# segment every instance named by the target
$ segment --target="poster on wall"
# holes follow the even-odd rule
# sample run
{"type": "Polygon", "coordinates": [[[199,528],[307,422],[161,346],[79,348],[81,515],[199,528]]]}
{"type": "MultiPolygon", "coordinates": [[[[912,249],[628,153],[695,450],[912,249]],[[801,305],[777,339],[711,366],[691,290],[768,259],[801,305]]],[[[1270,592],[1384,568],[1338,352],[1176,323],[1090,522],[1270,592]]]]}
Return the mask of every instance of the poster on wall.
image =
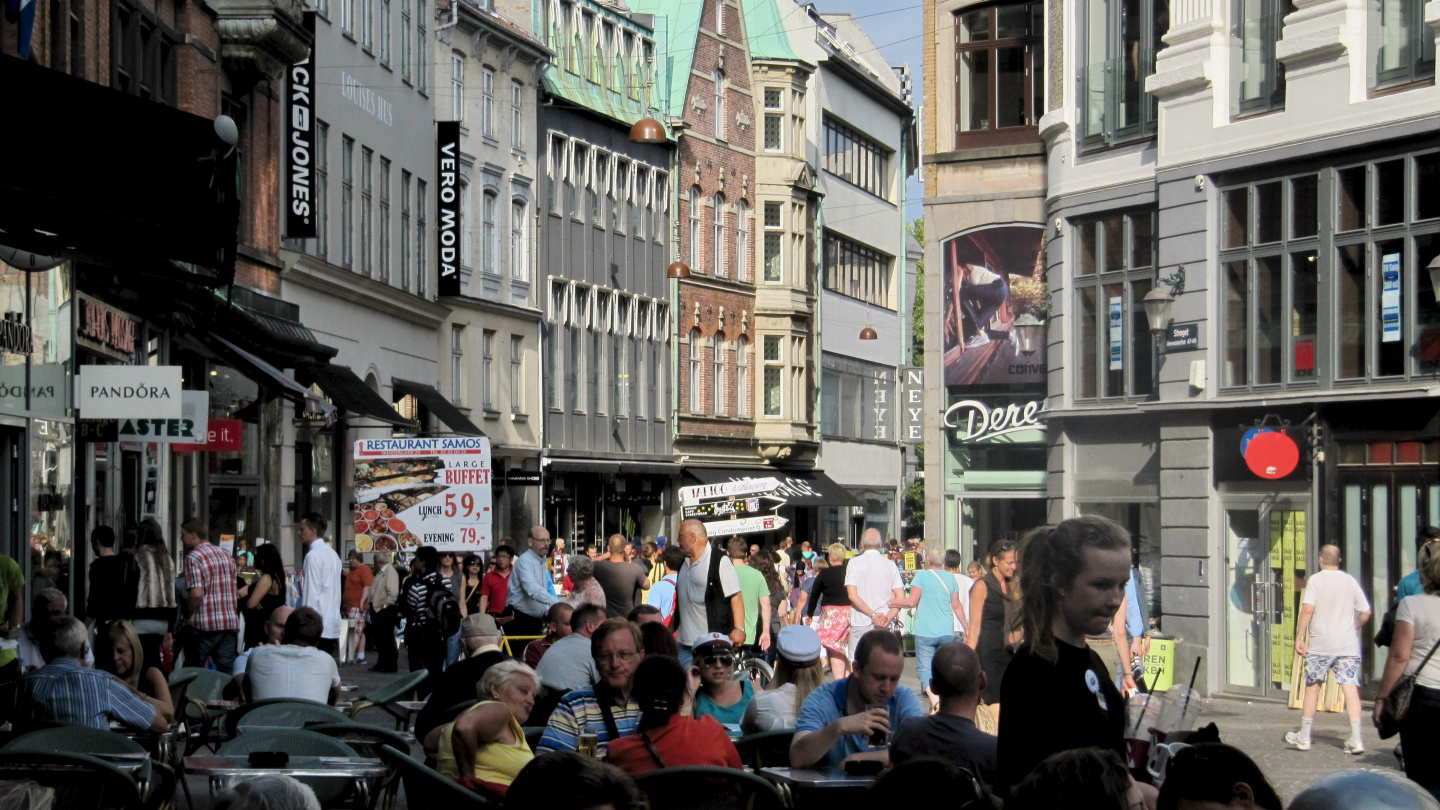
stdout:
{"type": "Polygon", "coordinates": [[[1045,273],[1043,225],[1016,224],[985,227],[949,238],[941,243],[942,265],[944,380],[946,386],[998,384],[1045,384],[1045,327],[1041,327],[1036,345],[1041,348],[1028,357],[1023,353],[1014,321],[1028,313],[1043,323],[1048,318],[1049,298],[1045,273]]]}
{"type": "Polygon", "coordinates": [[[1381,266],[1381,308],[1382,342],[1397,342],[1401,340],[1401,292],[1400,285],[1401,255],[1397,253],[1383,255],[1381,266]]]}
{"type": "Polygon", "coordinates": [[[443,438],[395,438],[358,440],[354,449],[354,515],[355,549],[363,553],[374,551],[411,551],[422,545],[431,545],[442,551],[473,552],[490,551],[492,544],[492,461],[489,440],[483,437],[451,437],[443,438]]]}

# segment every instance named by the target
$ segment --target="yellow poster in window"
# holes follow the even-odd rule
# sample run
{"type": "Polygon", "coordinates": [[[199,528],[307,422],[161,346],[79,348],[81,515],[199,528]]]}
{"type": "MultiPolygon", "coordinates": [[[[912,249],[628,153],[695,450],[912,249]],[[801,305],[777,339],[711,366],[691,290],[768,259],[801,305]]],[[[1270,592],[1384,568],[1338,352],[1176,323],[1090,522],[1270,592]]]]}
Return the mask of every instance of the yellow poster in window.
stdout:
{"type": "MultiPolygon", "coordinates": [[[[1268,614],[1261,621],[1270,623],[1270,659],[1271,679],[1275,682],[1283,682],[1284,672],[1282,635],[1283,631],[1280,624],[1275,623],[1279,613],[1270,602],[1273,597],[1274,589],[1264,583],[1257,583],[1255,587],[1259,593],[1255,610],[1265,610],[1268,614]]],[[[1271,546],[1271,553],[1267,567],[1272,569],[1272,578],[1276,568],[1282,568],[1288,523],[1285,512],[1273,509],[1269,515],[1271,546]]]]}
{"type": "Polygon", "coordinates": [[[1307,544],[1306,529],[1306,514],[1302,511],[1292,512],[1294,516],[1294,554],[1292,555],[1291,566],[1288,570],[1293,575],[1290,579],[1293,588],[1293,576],[1304,569],[1305,565],[1307,544]]]}
{"type": "Polygon", "coordinates": [[[1286,681],[1290,679],[1294,663],[1295,635],[1298,620],[1296,584],[1297,572],[1304,567],[1305,551],[1305,513],[1301,511],[1289,512],[1288,522],[1292,525],[1287,534],[1286,557],[1289,563],[1281,570],[1282,598],[1282,660],[1284,664],[1286,681]]]}
{"type": "Polygon", "coordinates": [[[1284,518],[1284,512],[1276,510],[1269,513],[1270,532],[1271,546],[1269,567],[1281,567],[1283,553],[1282,542],[1284,518]]]}
{"type": "Polygon", "coordinates": [[[1281,512],[1283,528],[1282,535],[1282,550],[1281,559],[1276,566],[1272,560],[1272,567],[1278,567],[1284,572],[1290,572],[1294,570],[1295,562],[1295,511],[1281,512]]]}

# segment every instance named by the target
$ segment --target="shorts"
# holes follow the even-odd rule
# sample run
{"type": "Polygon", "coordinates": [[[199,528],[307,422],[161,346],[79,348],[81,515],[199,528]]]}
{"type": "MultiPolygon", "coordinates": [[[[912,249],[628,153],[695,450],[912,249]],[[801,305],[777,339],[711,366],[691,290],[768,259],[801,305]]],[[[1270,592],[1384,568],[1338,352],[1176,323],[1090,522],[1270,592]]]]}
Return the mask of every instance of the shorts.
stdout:
{"type": "Polygon", "coordinates": [[[1304,657],[1305,683],[1310,684],[1324,683],[1328,672],[1333,672],[1339,684],[1360,685],[1359,674],[1361,658],[1357,656],[1329,656],[1309,654],[1304,657]]]}
{"type": "Polygon", "coordinates": [[[363,623],[366,617],[366,612],[363,608],[353,607],[347,609],[347,618],[357,621],[357,623],[363,623]]]}

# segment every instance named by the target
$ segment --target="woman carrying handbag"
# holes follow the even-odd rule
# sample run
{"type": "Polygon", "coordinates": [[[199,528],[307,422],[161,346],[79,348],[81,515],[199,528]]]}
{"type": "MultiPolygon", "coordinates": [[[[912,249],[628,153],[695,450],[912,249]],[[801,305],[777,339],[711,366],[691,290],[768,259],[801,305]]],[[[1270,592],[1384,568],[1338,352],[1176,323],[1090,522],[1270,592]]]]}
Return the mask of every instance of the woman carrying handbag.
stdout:
{"type": "Polygon", "coordinates": [[[1393,638],[1376,701],[1373,720],[1382,738],[1389,738],[1398,731],[1403,748],[1406,776],[1440,799],[1440,774],[1434,766],[1440,759],[1440,657],[1435,656],[1440,644],[1440,544],[1431,543],[1422,548],[1418,566],[1424,593],[1405,597],[1398,606],[1393,638]]]}

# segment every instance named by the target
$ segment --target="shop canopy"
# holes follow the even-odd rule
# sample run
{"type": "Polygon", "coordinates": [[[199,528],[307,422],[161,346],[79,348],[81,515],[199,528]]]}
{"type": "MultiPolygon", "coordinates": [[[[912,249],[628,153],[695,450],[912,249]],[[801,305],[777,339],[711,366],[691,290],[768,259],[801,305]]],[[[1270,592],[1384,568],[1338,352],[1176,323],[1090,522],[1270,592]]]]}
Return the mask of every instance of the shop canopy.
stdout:
{"type": "Polygon", "coordinates": [[[310,365],[297,369],[297,375],[302,381],[308,380],[319,386],[335,405],[353,415],[377,420],[411,430],[415,429],[415,423],[402,416],[381,396],[373,390],[348,367],[331,363],[310,365]]]}
{"type": "Polygon", "coordinates": [[[308,411],[329,416],[335,408],[271,364],[218,335],[209,334],[204,339],[208,347],[217,354],[222,362],[239,370],[255,383],[299,404],[308,411]]]}
{"type": "Polygon", "coordinates": [[[820,470],[784,470],[772,468],[737,467],[712,467],[686,465],[683,470],[686,476],[701,484],[714,484],[753,479],[774,478],[781,484],[775,495],[786,499],[785,507],[850,507],[863,505],[857,498],[827,476],[820,470]]]}
{"type": "Polygon", "coordinates": [[[444,424],[457,434],[472,436],[485,436],[484,432],[467,418],[459,409],[432,386],[392,377],[392,386],[397,396],[413,396],[444,424]]]}

